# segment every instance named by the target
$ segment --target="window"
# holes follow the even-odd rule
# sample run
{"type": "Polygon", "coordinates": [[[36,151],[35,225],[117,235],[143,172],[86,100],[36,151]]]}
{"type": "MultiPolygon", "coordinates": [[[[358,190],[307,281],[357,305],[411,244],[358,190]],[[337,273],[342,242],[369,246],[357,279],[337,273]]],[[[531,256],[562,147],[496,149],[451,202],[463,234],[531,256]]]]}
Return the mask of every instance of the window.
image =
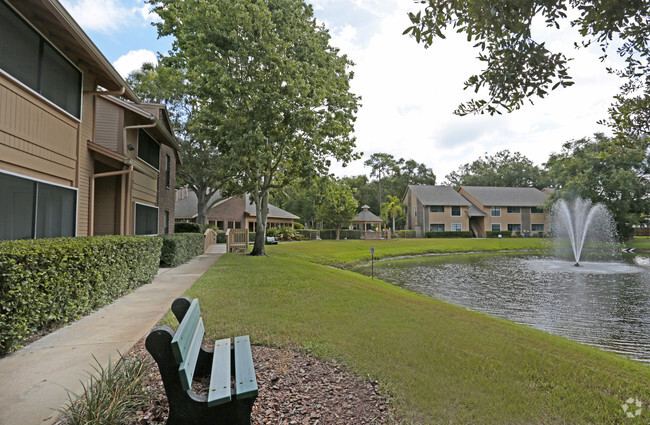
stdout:
{"type": "Polygon", "coordinates": [[[208,223],[210,225],[215,225],[215,221],[213,220],[209,220],[208,223]]]}
{"type": "Polygon", "coordinates": [[[538,224],[534,223],[532,224],[531,225],[531,231],[536,232],[544,232],[545,230],[545,225],[543,224],[538,224]]]}
{"type": "Polygon", "coordinates": [[[81,93],[82,73],[26,22],[4,3],[0,1],[0,68],[34,91],[77,118],[81,118],[81,93]]]}
{"type": "Polygon", "coordinates": [[[460,223],[452,223],[451,226],[451,231],[462,231],[462,224],[460,223]]]}
{"type": "Polygon", "coordinates": [[[501,231],[501,224],[499,223],[492,223],[491,226],[491,230],[494,231],[501,231]]]}
{"type": "Polygon", "coordinates": [[[491,216],[494,217],[500,217],[501,215],[501,209],[502,208],[493,206],[492,208],[491,206],[491,216]]]}
{"type": "Polygon", "coordinates": [[[169,211],[165,211],[164,226],[164,234],[169,234],[170,226],[170,215],[169,211]]]}
{"type": "Polygon", "coordinates": [[[435,224],[431,223],[430,225],[430,229],[428,230],[433,231],[440,232],[445,231],[445,225],[443,224],[435,224]]]}
{"type": "Polygon", "coordinates": [[[165,187],[168,188],[170,187],[171,179],[171,158],[169,155],[165,155],[165,161],[166,159],[165,168],[165,187]]]}
{"type": "Polygon", "coordinates": [[[444,213],[445,208],[443,207],[445,206],[430,206],[430,213],[444,213]]]}
{"type": "Polygon", "coordinates": [[[452,206],[451,209],[451,216],[461,216],[461,207],[459,206],[452,206]]]}
{"type": "Polygon", "coordinates": [[[418,218],[417,217],[417,206],[414,206],[414,217],[418,218]]]}
{"type": "Polygon", "coordinates": [[[77,191],[71,188],[55,185],[7,174],[0,173],[0,198],[4,203],[3,208],[0,208],[0,240],[28,239],[58,237],[75,237],[76,230],[77,191]]]}
{"type": "Polygon", "coordinates": [[[521,232],[521,224],[508,224],[508,231],[515,232],[521,232]]]}
{"type": "Polygon", "coordinates": [[[543,208],[533,207],[531,209],[531,213],[536,214],[542,214],[544,213],[544,209],[543,208]]]}
{"type": "Polygon", "coordinates": [[[158,208],[152,206],[136,203],[135,208],[135,235],[154,235],[158,234],[158,208]]]}
{"type": "Polygon", "coordinates": [[[512,214],[520,214],[521,212],[521,208],[519,207],[507,207],[507,213],[512,214]]]}
{"type": "Polygon", "coordinates": [[[144,130],[140,129],[138,133],[138,157],[153,167],[158,171],[160,160],[159,158],[160,154],[160,147],[158,143],[144,130]]]}
{"type": "Polygon", "coordinates": [[[224,225],[224,221],[220,220],[218,220],[216,225],[218,229],[223,230],[225,230],[224,225]]]}

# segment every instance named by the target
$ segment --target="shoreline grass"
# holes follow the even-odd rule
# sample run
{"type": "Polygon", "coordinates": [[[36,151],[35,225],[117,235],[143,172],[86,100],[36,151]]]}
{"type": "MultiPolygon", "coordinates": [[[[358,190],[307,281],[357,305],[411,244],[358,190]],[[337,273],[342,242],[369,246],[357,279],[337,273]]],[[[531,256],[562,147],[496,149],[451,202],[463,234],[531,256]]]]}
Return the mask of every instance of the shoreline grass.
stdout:
{"type": "MultiPolygon", "coordinates": [[[[434,252],[444,249],[462,251],[459,241],[410,240],[393,244],[382,241],[325,241],[284,244],[269,249],[267,258],[226,254],[187,291],[186,295],[200,298],[207,333],[210,338],[247,334],[258,344],[307,349],[320,357],[341,361],[361,376],[369,375],[381,382],[395,398],[397,411],[405,423],[498,424],[546,424],[647,423],[649,419],[650,389],[650,366],[536,330],[443,303],[349,271],[325,266],[340,265],[347,267],[368,259],[369,246],[375,246],[379,255],[401,255],[434,252]],[[631,396],[643,400],[643,414],[635,419],[626,418],[620,405],[631,396]]],[[[469,243],[466,251],[517,249],[539,249],[543,241],[531,239],[513,239],[498,245],[489,240],[469,243]]],[[[171,325],[169,314],[165,320],[171,325]]]]}

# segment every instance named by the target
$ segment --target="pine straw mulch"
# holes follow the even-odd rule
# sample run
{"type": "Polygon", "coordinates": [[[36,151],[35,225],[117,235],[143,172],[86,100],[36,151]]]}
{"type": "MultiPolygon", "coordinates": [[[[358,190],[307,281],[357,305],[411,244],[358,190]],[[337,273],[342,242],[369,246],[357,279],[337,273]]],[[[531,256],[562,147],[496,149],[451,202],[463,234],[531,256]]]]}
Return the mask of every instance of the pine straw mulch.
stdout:
{"type": "MultiPolygon", "coordinates": [[[[378,382],[370,379],[361,379],[340,365],[317,359],[307,354],[298,351],[260,346],[253,346],[252,350],[257,376],[259,392],[253,408],[252,421],[253,425],[292,425],[296,424],[325,425],[343,425],[386,424],[397,422],[395,412],[391,406],[388,398],[379,391],[378,382]]],[[[148,359],[150,366],[145,379],[145,384],[151,396],[149,405],[137,411],[137,417],[132,425],[155,425],[164,424],[168,415],[168,404],[157,366],[145,348],[142,338],[126,356],[148,359]]],[[[207,392],[207,382],[194,382],[193,389],[196,393],[207,392]]]]}

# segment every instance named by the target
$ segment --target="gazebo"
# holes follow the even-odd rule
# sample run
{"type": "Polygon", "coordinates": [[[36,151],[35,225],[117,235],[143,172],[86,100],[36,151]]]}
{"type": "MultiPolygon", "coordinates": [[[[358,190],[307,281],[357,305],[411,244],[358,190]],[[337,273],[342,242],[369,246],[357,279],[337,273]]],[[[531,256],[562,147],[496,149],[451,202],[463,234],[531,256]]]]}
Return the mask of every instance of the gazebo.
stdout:
{"type": "Polygon", "coordinates": [[[353,219],[350,222],[351,227],[357,230],[361,230],[363,239],[381,239],[381,231],[382,219],[369,211],[369,205],[364,205],[361,212],[353,219]]]}

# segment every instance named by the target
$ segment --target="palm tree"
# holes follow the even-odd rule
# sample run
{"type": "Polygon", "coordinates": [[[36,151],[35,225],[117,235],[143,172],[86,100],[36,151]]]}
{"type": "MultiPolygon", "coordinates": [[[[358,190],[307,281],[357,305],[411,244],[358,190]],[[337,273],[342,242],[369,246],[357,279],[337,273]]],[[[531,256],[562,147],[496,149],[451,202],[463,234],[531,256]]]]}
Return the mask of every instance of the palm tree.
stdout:
{"type": "Polygon", "coordinates": [[[388,196],[388,202],[383,205],[383,214],[385,218],[392,217],[392,230],[395,234],[395,219],[403,213],[403,205],[400,199],[396,196],[388,196]]]}

